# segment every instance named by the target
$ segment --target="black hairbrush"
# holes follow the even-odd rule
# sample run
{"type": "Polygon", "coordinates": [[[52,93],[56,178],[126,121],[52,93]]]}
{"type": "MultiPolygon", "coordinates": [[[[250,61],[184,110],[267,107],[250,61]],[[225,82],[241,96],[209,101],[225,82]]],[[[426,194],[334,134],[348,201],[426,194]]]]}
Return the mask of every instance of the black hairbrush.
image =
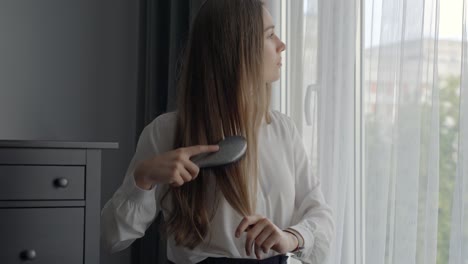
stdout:
{"type": "Polygon", "coordinates": [[[194,156],[191,160],[200,168],[214,167],[226,165],[233,163],[239,160],[244,156],[247,149],[247,142],[245,138],[241,136],[229,136],[221,140],[218,144],[220,149],[216,152],[210,153],[204,153],[194,156]]]}

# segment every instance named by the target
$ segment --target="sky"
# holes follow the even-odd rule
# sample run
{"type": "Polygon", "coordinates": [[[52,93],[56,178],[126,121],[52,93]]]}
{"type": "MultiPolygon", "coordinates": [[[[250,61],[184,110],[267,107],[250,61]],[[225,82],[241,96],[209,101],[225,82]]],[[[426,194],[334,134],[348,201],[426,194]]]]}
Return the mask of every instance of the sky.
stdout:
{"type": "MultiPolygon", "coordinates": [[[[461,40],[462,36],[463,0],[439,0],[439,39],[454,39],[461,40]]],[[[368,47],[370,46],[371,27],[372,15],[374,15],[373,21],[376,21],[373,26],[373,45],[379,44],[381,28],[380,20],[379,18],[382,14],[382,0],[364,0],[365,4],[365,17],[366,25],[365,30],[366,34],[365,41],[365,46],[368,47]],[[374,8],[374,13],[372,13],[372,8],[374,8]]],[[[420,18],[422,14],[422,10],[426,13],[425,28],[425,36],[431,36],[430,32],[434,33],[434,26],[431,27],[431,17],[433,18],[432,23],[435,23],[436,0],[407,0],[407,16],[410,16],[409,19],[416,19],[420,18]],[[424,9],[422,7],[423,1],[426,5],[424,9]]],[[[402,5],[397,3],[403,3],[403,0],[387,0],[392,2],[386,2],[386,8],[392,8],[400,11],[395,13],[403,14],[402,5]]],[[[420,29],[416,23],[409,23],[407,30],[411,36],[411,25],[414,25],[413,31],[419,33],[420,29]]],[[[392,36],[383,36],[383,38],[392,38],[392,36]]]]}
{"type": "MultiPolygon", "coordinates": [[[[425,36],[434,36],[434,30],[436,3],[439,2],[439,39],[462,40],[463,0],[406,0],[407,5],[407,16],[416,21],[408,23],[409,27],[407,29],[409,35],[415,32],[413,35],[419,35],[420,29],[420,23],[418,28],[417,18],[421,18],[423,9],[425,13],[425,36]],[[426,6],[423,8],[423,2],[426,6]],[[412,24],[414,28],[410,28],[412,24]]],[[[366,23],[365,30],[366,34],[365,41],[366,48],[370,46],[371,27],[372,15],[374,15],[373,19],[377,22],[373,26],[373,40],[374,46],[379,44],[380,40],[381,25],[380,21],[382,13],[382,1],[385,1],[386,7],[401,10],[395,13],[403,13],[402,4],[405,0],[363,0],[365,11],[365,19],[366,23]],[[375,11],[372,13],[372,8],[375,11]]],[[[304,0],[304,8],[305,12],[317,12],[317,2],[320,0],[304,0]]],[[[389,38],[393,36],[383,36],[389,38]]]]}
{"type": "Polygon", "coordinates": [[[461,39],[462,31],[462,22],[463,0],[440,0],[440,19],[441,23],[439,29],[440,38],[457,38],[461,39]]]}

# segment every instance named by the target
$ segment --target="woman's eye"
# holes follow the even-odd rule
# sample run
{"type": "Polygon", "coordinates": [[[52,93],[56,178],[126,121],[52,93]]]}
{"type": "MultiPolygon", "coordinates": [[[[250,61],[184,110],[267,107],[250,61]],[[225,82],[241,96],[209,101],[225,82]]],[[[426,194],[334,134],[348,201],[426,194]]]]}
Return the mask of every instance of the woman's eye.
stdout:
{"type": "Polygon", "coordinates": [[[273,38],[274,34],[275,33],[271,33],[268,37],[269,38],[273,38]]]}

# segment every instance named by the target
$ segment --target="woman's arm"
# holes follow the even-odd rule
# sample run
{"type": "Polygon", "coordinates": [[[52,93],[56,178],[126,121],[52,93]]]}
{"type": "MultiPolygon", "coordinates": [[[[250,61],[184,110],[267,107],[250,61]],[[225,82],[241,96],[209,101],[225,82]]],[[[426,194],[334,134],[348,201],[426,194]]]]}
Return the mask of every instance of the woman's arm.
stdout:
{"type": "Polygon", "coordinates": [[[292,137],[294,157],[295,177],[295,190],[296,194],[295,201],[295,210],[293,220],[293,225],[289,228],[297,231],[303,239],[303,243],[302,258],[308,262],[315,263],[323,263],[329,254],[332,240],[334,238],[335,228],[331,209],[326,203],[321,188],[319,179],[313,174],[311,164],[306,152],[301,138],[292,120],[288,118],[292,133],[292,137]]]}
{"type": "Polygon", "coordinates": [[[143,236],[146,230],[156,217],[159,208],[157,208],[155,194],[157,186],[153,186],[151,190],[145,190],[137,186],[134,177],[134,173],[139,164],[144,160],[157,154],[158,150],[154,141],[153,134],[155,122],[153,122],[145,127],[140,136],[135,153],[128,167],[123,183],[114,194],[112,198],[107,202],[101,212],[101,239],[103,240],[105,248],[112,253],[122,250],[130,246],[133,241],[143,236]]]}
{"type": "Polygon", "coordinates": [[[218,151],[219,145],[199,145],[174,149],[172,144],[175,119],[175,115],[164,115],[157,118],[143,130],[140,136],[134,156],[130,163],[123,183],[113,196],[111,200],[106,203],[101,213],[101,234],[105,246],[111,253],[125,249],[136,239],[142,237],[149,226],[154,220],[161,206],[156,203],[163,186],[168,185],[175,187],[181,186],[187,182],[194,180],[198,175],[200,169],[189,159],[195,155],[218,151]]]}

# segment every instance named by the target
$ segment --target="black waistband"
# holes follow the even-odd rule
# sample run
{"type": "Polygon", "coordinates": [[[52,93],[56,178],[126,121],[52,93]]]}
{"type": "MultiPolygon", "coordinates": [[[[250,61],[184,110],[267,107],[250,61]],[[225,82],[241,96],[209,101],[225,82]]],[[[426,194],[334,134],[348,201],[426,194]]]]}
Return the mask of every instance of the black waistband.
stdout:
{"type": "Polygon", "coordinates": [[[208,258],[197,264],[286,264],[287,262],[288,256],[284,255],[278,255],[268,258],[259,260],[257,259],[234,258],[208,258]]]}

